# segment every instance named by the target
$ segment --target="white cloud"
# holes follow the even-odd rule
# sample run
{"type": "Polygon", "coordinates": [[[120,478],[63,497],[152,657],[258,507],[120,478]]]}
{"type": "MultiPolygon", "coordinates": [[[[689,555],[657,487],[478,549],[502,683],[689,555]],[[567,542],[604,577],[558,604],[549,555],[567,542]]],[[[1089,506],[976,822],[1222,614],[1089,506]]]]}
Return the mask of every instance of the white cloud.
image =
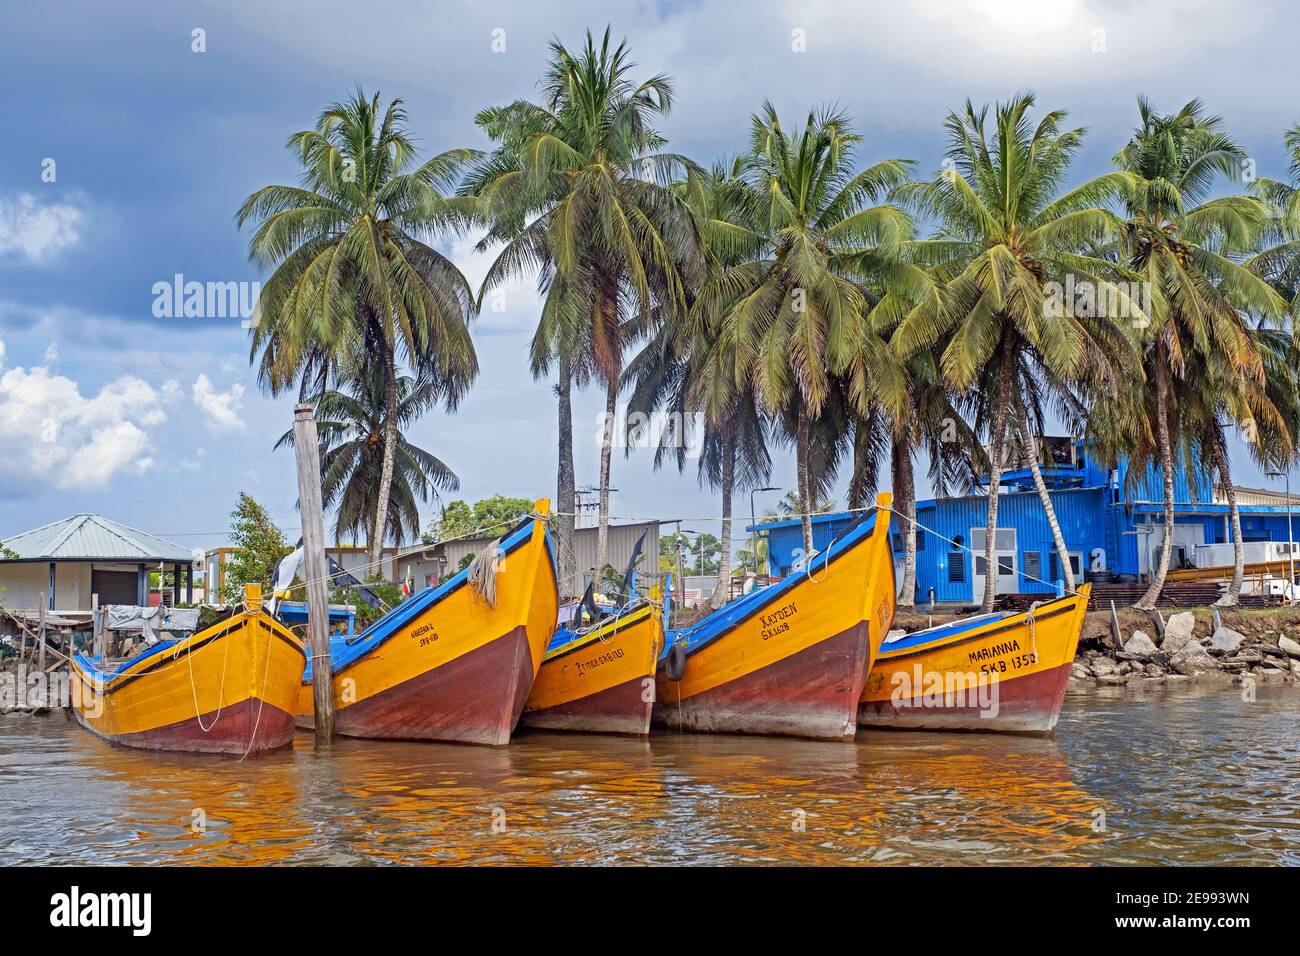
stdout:
{"type": "MultiPolygon", "coordinates": [[[[535,274],[530,273],[525,277],[512,279],[497,286],[484,297],[481,311],[471,326],[485,332],[520,331],[529,330],[535,325],[539,306],[535,274]]],[[[482,234],[476,234],[453,241],[450,246],[449,258],[458,266],[468,281],[473,293],[477,295],[491,266],[501,251],[500,245],[482,253],[474,248],[482,234]]]]}
{"type": "Polygon", "coordinates": [[[197,472],[204,464],[206,457],[206,450],[202,447],[198,447],[191,458],[182,460],[178,463],[183,470],[197,472]]]}
{"type": "Polygon", "coordinates": [[[1139,4],[1118,4],[1104,0],[932,0],[926,3],[899,5],[886,16],[871,6],[812,4],[802,16],[791,12],[792,21],[806,25],[810,57],[817,42],[832,50],[848,47],[867,48],[886,58],[911,65],[926,51],[942,50],[942,55],[925,57],[926,70],[974,83],[992,79],[1012,90],[1028,81],[1032,85],[1063,78],[1078,86],[1081,76],[1110,83],[1156,69],[1192,66],[1262,30],[1268,18],[1259,0],[1245,0],[1230,9],[1210,0],[1152,0],[1139,4]],[[1016,69],[1032,71],[1029,76],[1015,76],[1016,69]]]}
{"type": "Polygon", "coordinates": [[[6,472],[18,481],[38,481],[66,491],[101,488],[120,472],[143,473],[153,466],[151,429],[166,421],[157,392],[146,382],[133,376],[124,376],[107,383],[93,397],[81,394],[79,383],[39,365],[28,370],[18,366],[0,374],[0,473],[6,472]]]}
{"type": "Polygon", "coordinates": [[[84,217],[81,209],[74,205],[63,203],[43,203],[30,193],[20,193],[14,198],[0,197],[0,255],[16,254],[33,263],[44,262],[59,252],[77,243],[80,237],[78,229],[84,217]]]}
{"type": "Polygon", "coordinates": [[[212,384],[206,375],[201,373],[193,384],[191,391],[192,399],[206,417],[206,422],[211,429],[218,431],[242,430],[247,424],[241,412],[242,398],[245,390],[242,384],[234,383],[224,392],[218,391],[212,384]]]}

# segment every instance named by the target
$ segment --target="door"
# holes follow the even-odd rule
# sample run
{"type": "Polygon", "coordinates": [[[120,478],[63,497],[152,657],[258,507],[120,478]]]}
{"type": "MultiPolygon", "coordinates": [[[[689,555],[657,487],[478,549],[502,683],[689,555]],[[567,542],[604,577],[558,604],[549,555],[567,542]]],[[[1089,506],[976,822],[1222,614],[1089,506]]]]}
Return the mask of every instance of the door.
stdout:
{"type": "Polygon", "coordinates": [[[98,595],[100,605],[136,605],[138,601],[137,585],[138,585],[137,571],[125,571],[92,569],[91,593],[98,595]]]}
{"type": "MultiPolygon", "coordinates": [[[[997,571],[995,594],[1018,594],[1016,530],[1012,528],[999,528],[996,533],[994,554],[997,571]]],[[[986,537],[985,528],[971,528],[971,536],[974,564],[972,599],[979,602],[984,594],[986,572],[985,557],[986,537]]]]}
{"type": "MultiPolygon", "coordinates": [[[[1173,544],[1169,566],[1171,570],[1192,566],[1197,546],[1205,546],[1205,526],[1200,523],[1191,523],[1181,524],[1176,522],[1174,526],[1173,544]]],[[[1163,542],[1164,525],[1161,523],[1153,525],[1153,532],[1149,536],[1149,550],[1147,551],[1144,572],[1152,573],[1159,560],[1159,552],[1163,542]]]]}

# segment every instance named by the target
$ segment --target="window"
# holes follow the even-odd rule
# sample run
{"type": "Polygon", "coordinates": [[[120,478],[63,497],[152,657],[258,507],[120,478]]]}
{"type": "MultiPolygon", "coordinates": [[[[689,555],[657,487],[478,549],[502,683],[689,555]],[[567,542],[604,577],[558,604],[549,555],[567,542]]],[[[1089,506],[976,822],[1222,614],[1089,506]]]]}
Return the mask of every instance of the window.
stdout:
{"type": "Polygon", "coordinates": [[[1042,554],[1040,551],[1025,551],[1023,558],[1024,577],[1027,581],[1039,581],[1042,577],[1042,568],[1041,564],[1042,554]]]}
{"type": "Polygon", "coordinates": [[[947,579],[949,583],[956,584],[966,583],[965,558],[962,549],[962,538],[959,534],[953,540],[948,557],[947,579]]]}
{"type": "MultiPolygon", "coordinates": [[[[891,546],[893,551],[897,553],[904,553],[906,549],[906,533],[900,532],[891,532],[891,546]]],[[[916,548],[918,552],[925,549],[925,535],[924,531],[918,528],[916,535],[916,548]]]]}
{"type": "Polygon", "coordinates": [[[949,583],[958,584],[965,583],[966,578],[964,557],[959,553],[956,552],[949,555],[948,569],[947,578],[949,583]]]}
{"type": "MultiPolygon", "coordinates": [[[[995,539],[995,551],[1011,551],[1016,549],[1016,532],[1014,528],[997,528],[995,539]]],[[[986,528],[972,528],[972,550],[979,552],[984,550],[986,546],[986,528]]]]}
{"type": "MultiPolygon", "coordinates": [[[[998,570],[998,574],[1001,576],[1014,574],[1014,560],[1011,556],[1000,555],[997,560],[998,570]]],[[[976,569],[975,573],[982,576],[986,573],[987,563],[985,557],[976,555],[976,569]]]]}
{"type": "MultiPolygon", "coordinates": [[[[1061,578],[1058,554],[1053,550],[1049,555],[1049,565],[1048,580],[1053,583],[1061,578]]],[[[1072,572],[1076,579],[1081,578],[1081,569],[1080,556],[1071,553],[1070,558],[1070,564],[1072,572]]]]}

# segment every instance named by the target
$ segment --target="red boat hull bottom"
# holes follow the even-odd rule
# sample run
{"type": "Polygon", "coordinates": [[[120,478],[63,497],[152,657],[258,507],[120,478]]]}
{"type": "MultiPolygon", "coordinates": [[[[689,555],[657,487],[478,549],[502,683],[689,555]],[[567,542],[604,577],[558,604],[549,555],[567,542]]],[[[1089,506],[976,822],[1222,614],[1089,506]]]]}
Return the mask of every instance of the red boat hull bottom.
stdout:
{"type": "Polygon", "coordinates": [[[279,749],[291,744],[294,732],[294,715],[254,697],[207,714],[150,730],[127,734],[103,735],[83,721],[82,725],[97,735],[114,743],[134,748],[165,751],[230,754],[238,756],[253,755],[279,749]]]}
{"type": "Polygon", "coordinates": [[[859,711],[859,724],[874,728],[977,731],[1047,735],[1052,732],[1059,718],[1071,670],[1071,663],[1023,677],[1000,681],[997,686],[996,712],[990,707],[986,711],[978,706],[946,706],[914,697],[908,706],[897,707],[892,701],[863,703],[859,711]]]}
{"type": "Polygon", "coordinates": [[[499,746],[507,744],[521,713],[535,674],[526,629],[522,626],[443,665],[336,711],[336,733],[350,737],[441,741],[499,746]]]}
{"type": "Polygon", "coordinates": [[[676,730],[777,735],[825,739],[852,739],[856,732],[858,703],[866,679],[870,655],[868,623],[864,621],[782,660],[679,702],[675,682],[669,681],[660,668],[653,716],[654,724],[676,730]]]}
{"type": "Polygon", "coordinates": [[[540,729],[606,733],[644,736],[649,733],[653,700],[646,701],[645,678],[635,678],[624,683],[570,702],[523,713],[521,723],[526,726],[540,729]]]}

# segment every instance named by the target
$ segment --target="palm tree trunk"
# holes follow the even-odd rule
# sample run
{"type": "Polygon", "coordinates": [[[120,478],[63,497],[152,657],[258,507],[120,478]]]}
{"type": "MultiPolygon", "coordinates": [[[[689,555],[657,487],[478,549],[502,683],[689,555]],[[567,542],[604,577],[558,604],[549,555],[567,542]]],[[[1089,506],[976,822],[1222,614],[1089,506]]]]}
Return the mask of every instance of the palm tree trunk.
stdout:
{"type": "Polygon", "coordinates": [[[580,591],[574,544],[576,492],[573,446],[572,405],[572,368],[568,356],[562,354],[559,359],[558,381],[556,388],[558,399],[558,450],[556,520],[560,597],[576,597],[580,591]]]}
{"type": "Polygon", "coordinates": [[[386,344],[381,346],[384,372],[385,403],[384,442],[375,524],[370,537],[367,568],[370,575],[382,575],[381,565],[398,439],[398,414],[397,377],[393,351],[386,344]]]}
{"type": "Polygon", "coordinates": [[[1223,485],[1228,501],[1234,550],[1234,564],[1233,575],[1226,592],[1216,603],[1218,606],[1233,607],[1238,605],[1244,577],[1244,545],[1242,539],[1240,517],[1236,496],[1230,473],[1230,467],[1226,451],[1216,427],[1216,434],[1211,437],[1211,454],[1223,485]]]}
{"type": "Polygon", "coordinates": [[[722,465],[721,485],[722,505],[722,519],[720,535],[720,552],[718,576],[718,582],[712,597],[711,606],[716,609],[726,602],[730,594],[731,563],[732,553],[732,503],[736,449],[735,429],[728,429],[722,465]]]}
{"type": "Polygon", "coordinates": [[[1076,586],[1069,554],[1067,550],[1050,495],[1041,473],[1035,449],[1031,446],[1028,430],[1024,421],[1017,417],[1016,423],[1017,433],[1026,465],[1031,471],[1038,494],[1046,515],[1064,582],[1064,589],[1066,594],[1074,593],[1076,586]]]}
{"type": "Polygon", "coordinates": [[[611,462],[619,379],[612,375],[606,389],[605,418],[601,438],[599,485],[599,510],[595,574],[597,582],[597,590],[601,589],[600,582],[603,578],[608,555],[609,498],[611,462]]]}
{"type": "Polygon", "coordinates": [[[910,451],[899,439],[893,438],[892,443],[892,484],[895,494],[894,507],[896,515],[901,515],[905,545],[904,568],[897,603],[900,607],[911,608],[915,606],[917,532],[915,519],[916,513],[916,501],[913,469],[910,451]]]}
{"type": "Polygon", "coordinates": [[[998,507],[1003,454],[1010,403],[1011,368],[1015,358],[1006,347],[1004,337],[1004,352],[1002,368],[1000,372],[990,449],[990,466],[985,535],[985,584],[982,606],[983,613],[991,612],[995,603],[998,572],[995,554],[998,507]]]}
{"type": "Polygon", "coordinates": [[[811,489],[809,454],[811,425],[806,408],[801,401],[799,407],[796,428],[796,458],[798,491],[800,505],[804,552],[805,557],[810,556],[814,551],[810,509],[812,500],[811,489]]]}
{"type": "Polygon", "coordinates": [[[1172,552],[1174,533],[1174,505],[1173,452],[1168,420],[1169,374],[1163,345],[1158,345],[1156,361],[1156,407],[1155,411],[1163,482],[1164,508],[1164,533],[1157,566],[1153,573],[1148,589],[1135,606],[1140,610],[1153,610],[1164,586],[1172,552]]]}

